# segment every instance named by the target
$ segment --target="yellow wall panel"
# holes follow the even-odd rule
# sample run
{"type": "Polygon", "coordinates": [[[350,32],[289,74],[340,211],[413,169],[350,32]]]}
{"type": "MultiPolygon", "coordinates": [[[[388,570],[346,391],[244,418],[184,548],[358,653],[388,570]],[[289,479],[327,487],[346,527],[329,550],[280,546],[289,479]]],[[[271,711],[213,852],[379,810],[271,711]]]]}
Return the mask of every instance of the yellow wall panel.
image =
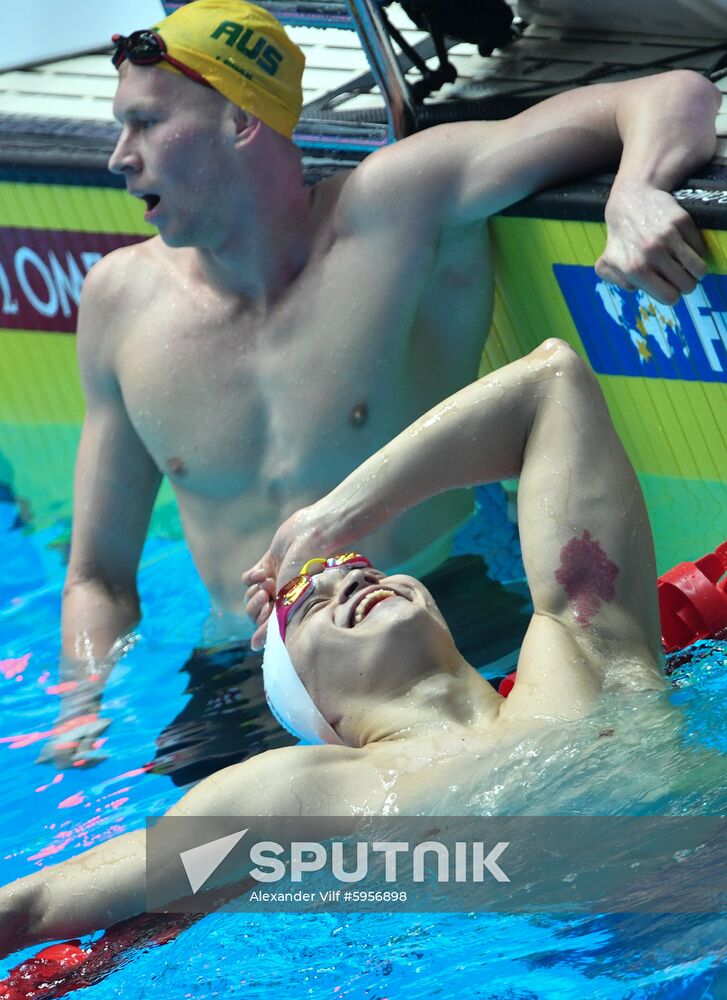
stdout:
{"type": "MultiPolygon", "coordinates": [[[[605,225],[540,219],[500,217],[494,221],[497,267],[497,293],[492,333],[483,356],[483,366],[487,371],[530,350],[546,337],[557,336],[567,340],[588,361],[588,355],[553,270],[553,264],[593,266],[605,245],[605,225]]],[[[705,382],[600,374],[600,380],[618,430],[639,473],[724,480],[727,476],[727,383],[705,382]]],[[[714,273],[727,272],[727,233],[709,232],[703,234],[710,250],[710,260],[714,273]]],[[[609,336],[604,323],[603,334],[609,336]]]]}
{"type": "Polygon", "coordinates": [[[0,226],[68,230],[87,232],[156,234],[156,230],[143,221],[144,204],[121,189],[109,188],[97,188],[69,185],[49,185],[14,182],[2,182],[0,186],[0,226]]]}

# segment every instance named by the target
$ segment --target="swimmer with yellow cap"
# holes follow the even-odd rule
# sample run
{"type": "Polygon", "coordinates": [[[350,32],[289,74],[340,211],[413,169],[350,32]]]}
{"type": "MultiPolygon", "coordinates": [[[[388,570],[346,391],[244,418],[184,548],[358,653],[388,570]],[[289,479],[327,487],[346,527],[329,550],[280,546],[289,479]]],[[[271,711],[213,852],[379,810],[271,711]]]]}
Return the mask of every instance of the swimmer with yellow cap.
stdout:
{"type": "Polygon", "coordinates": [[[285,137],[291,139],[302,105],[301,80],[305,62],[303,53],[289,38],[279,21],[263,9],[244,0],[193,0],[150,29],[134,32],[128,37],[116,35],[113,40],[116,44],[113,62],[117,70],[125,59],[137,65],[154,65],[185,76],[200,84],[211,87],[285,137]]]}

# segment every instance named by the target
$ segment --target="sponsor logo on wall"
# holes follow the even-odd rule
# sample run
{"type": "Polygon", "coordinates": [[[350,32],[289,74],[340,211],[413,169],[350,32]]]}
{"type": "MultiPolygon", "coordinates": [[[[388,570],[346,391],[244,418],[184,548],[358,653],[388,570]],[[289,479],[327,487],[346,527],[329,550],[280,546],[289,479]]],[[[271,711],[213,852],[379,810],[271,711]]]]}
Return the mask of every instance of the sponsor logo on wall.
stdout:
{"type": "Polygon", "coordinates": [[[94,264],[113,249],[139,242],[147,237],[127,234],[93,233],[0,227],[0,328],[66,333],[72,333],[76,330],[78,306],[85,276],[94,264]]]}
{"type": "Polygon", "coordinates": [[[642,291],[627,292],[599,278],[591,266],[554,264],[553,271],[593,368],[600,374],[635,376],[688,381],[727,382],[727,275],[708,275],[693,292],[685,296],[673,307],[660,303],[642,291]]]}

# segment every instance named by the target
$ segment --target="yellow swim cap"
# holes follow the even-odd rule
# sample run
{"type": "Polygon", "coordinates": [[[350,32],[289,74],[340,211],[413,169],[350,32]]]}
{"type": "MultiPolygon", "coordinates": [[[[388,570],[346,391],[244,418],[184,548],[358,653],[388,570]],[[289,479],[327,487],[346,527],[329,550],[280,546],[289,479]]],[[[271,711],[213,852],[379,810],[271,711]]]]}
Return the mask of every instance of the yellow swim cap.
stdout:
{"type": "MultiPolygon", "coordinates": [[[[265,10],[244,0],[194,0],[180,8],[154,27],[166,44],[169,55],[197,72],[230,101],[244,109],[287,138],[291,138],[302,107],[301,81],[305,60],[302,51],[289,38],[280,22],[265,10]]],[[[179,72],[165,60],[157,65],[173,72],[179,72]]]]}

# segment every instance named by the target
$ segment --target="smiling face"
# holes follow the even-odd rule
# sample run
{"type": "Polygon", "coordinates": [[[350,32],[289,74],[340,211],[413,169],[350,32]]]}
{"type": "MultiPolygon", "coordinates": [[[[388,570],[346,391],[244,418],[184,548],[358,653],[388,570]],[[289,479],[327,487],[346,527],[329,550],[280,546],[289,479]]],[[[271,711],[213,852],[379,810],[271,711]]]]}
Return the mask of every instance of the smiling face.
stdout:
{"type": "Polygon", "coordinates": [[[122,64],[113,112],[123,129],[109,163],[109,170],[124,176],[129,192],[147,202],[146,221],[156,226],[165,242],[171,246],[214,246],[224,235],[230,224],[230,201],[234,194],[239,159],[235,154],[234,107],[217,92],[157,67],[140,67],[126,62],[122,64]]]}
{"type": "Polygon", "coordinates": [[[285,643],[297,671],[316,705],[333,724],[345,714],[355,714],[355,705],[385,700],[408,689],[426,675],[447,670],[461,662],[447,625],[427,589],[413,577],[401,575],[387,576],[374,568],[328,568],[317,575],[314,586],[289,620],[285,643]]]}

